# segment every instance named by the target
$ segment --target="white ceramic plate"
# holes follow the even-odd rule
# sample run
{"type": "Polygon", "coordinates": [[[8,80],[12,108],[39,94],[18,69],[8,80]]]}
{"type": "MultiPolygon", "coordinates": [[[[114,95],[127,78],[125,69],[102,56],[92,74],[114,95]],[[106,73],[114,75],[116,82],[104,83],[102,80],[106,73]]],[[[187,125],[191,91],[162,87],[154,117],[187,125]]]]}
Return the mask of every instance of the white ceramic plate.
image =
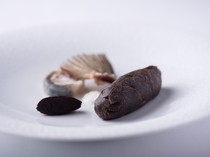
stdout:
{"type": "Polygon", "coordinates": [[[159,27],[143,25],[115,24],[77,23],[63,26],[57,26],[40,28],[36,28],[3,34],[0,37],[0,131],[17,135],[38,138],[76,141],[124,138],[134,136],[139,136],[164,130],[186,124],[202,118],[210,114],[210,102],[209,98],[210,84],[209,60],[210,56],[210,39],[198,34],[159,27]],[[93,104],[83,104],[80,110],[68,115],[60,116],[45,116],[36,111],[36,105],[42,98],[46,97],[42,86],[43,78],[52,70],[57,69],[62,62],[73,55],[80,53],[97,53],[99,52],[105,52],[112,64],[118,76],[133,70],[145,67],[149,65],[157,65],[162,72],[163,85],[160,94],[152,101],[137,111],[121,118],[111,121],[103,121],[96,115],[93,109],[93,104]]]}

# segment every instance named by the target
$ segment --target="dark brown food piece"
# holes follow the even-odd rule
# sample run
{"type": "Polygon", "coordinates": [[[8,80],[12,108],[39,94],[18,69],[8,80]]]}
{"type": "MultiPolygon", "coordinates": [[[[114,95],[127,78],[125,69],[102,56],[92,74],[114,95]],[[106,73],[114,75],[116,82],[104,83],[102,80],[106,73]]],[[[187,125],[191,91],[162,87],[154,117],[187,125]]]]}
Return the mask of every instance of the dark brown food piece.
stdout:
{"type": "Polygon", "coordinates": [[[155,66],[149,66],[149,67],[131,72],[122,76],[117,80],[109,87],[103,90],[95,102],[95,111],[99,117],[105,120],[109,120],[121,117],[127,114],[136,110],[152,99],[156,96],[157,96],[161,88],[161,73],[159,69],[155,66]]]}
{"type": "Polygon", "coordinates": [[[78,109],[81,107],[81,101],[80,101],[76,99],[71,97],[61,96],[56,96],[52,97],[48,97],[41,100],[38,104],[36,109],[40,112],[47,115],[60,115],[69,113],[78,109]]]}

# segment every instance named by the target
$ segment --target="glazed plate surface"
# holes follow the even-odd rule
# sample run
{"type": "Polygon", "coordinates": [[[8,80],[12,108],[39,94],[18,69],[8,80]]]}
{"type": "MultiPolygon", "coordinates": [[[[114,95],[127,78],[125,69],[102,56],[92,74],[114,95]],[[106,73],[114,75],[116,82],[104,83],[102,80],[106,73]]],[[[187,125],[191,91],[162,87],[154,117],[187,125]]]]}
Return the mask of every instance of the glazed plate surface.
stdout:
{"type": "Polygon", "coordinates": [[[105,140],[119,138],[127,138],[133,136],[140,136],[184,125],[203,118],[210,114],[210,102],[209,98],[210,84],[209,60],[210,56],[210,40],[208,37],[198,34],[170,28],[165,28],[157,26],[120,24],[77,23],[66,25],[34,28],[1,34],[0,39],[0,125],[0,131],[6,133],[36,138],[75,141],[98,140],[105,140]],[[105,53],[112,64],[115,71],[118,76],[122,75],[133,70],[143,68],[149,65],[156,65],[161,70],[163,83],[162,88],[158,96],[153,100],[140,109],[128,115],[118,119],[110,121],[102,121],[95,113],[93,107],[93,103],[83,103],[81,109],[71,114],[60,116],[45,116],[36,111],[36,104],[43,98],[47,96],[43,90],[43,79],[50,71],[55,70],[68,58],[74,55],[84,53],[101,53],[105,53]]]}

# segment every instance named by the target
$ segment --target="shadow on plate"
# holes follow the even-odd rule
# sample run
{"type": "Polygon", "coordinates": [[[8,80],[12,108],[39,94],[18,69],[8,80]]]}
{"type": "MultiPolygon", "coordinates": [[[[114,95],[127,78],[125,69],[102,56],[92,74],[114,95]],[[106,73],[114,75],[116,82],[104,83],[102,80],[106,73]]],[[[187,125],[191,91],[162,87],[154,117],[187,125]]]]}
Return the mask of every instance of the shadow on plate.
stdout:
{"type": "Polygon", "coordinates": [[[37,122],[40,124],[48,126],[66,127],[78,127],[85,126],[89,124],[88,122],[91,117],[90,113],[87,113],[89,112],[78,110],[80,111],[73,112],[69,114],[62,115],[56,116],[49,116],[43,115],[38,118],[37,117],[37,122]]]}
{"type": "Polygon", "coordinates": [[[181,97],[183,97],[183,92],[179,89],[168,87],[163,87],[160,92],[158,96],[154,99],[147,103],[142,107],[136,111],[129,114],[125,116],[118,119],[115,119],[114,122],[130,122],[140,120],[147,120],[152,119],[166,115],[173,111],[170,110],[174,102],[181,97]]]}

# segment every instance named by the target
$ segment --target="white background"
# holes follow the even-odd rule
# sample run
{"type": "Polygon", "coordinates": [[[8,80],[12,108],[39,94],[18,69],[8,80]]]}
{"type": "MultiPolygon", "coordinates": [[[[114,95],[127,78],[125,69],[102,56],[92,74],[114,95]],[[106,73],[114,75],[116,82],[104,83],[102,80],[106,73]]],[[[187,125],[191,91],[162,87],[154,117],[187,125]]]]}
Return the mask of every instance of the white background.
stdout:
{"type": "Polygon", "coordinates": [[[67,23],[70,21],[105,21],[109,22],[114,21],[122,21],[146,23],[151,23],[170,26],[173,26],[206,33],[210,34],[210,19],[209,21],[210,13],[210,1],[206,0],[185,0],[181,1],[153,0],[76,0],[38,0],[34,1],[26,0],[17,0],[19,1],[11,0],[0,0],[0,31],[2,32],[20,28],[26,28],[32,26],[38,26],[47,25],[59,23],[67,23]]]}
{"type": "MultiPolygon", "coordinates": [[[[147,23],[157,25],[180,28],[189,31],[199,32],[210,36],[210,1],[206,0],[165,1],[161,0],[97,0],[49,0],[39,0],[33,1],[21,0],[15,1],[5,0],[0,0],[0,33],[3,33],[15,30],[38,26],[67,23],[77,21],[104,21],[108,22],[117,21],[126,21],[132,23],[138,22],[139,23],[147,23]]],[[[206,119],[178,129],[165,135],[161,135],[153,141],[152,137],[148,138],[148,143],[145,142],[145,149],[151,148],[151,154],[146,151],[141,153],[147,155],[154,155],[158,153],[162,156],[166,155],[175,156],[174,151],[174,147],[176,147],[178,151],[182,151],[182,156],[210,156],[210,149],[208,152],[208,148],[210,145],[210,117],[207,117],[206,119]],[[153,149],[151,143],[161,138],[166,141],[164,145],[154,148],[153,149]],[[178,141],[183,139],[180,146],[178,141]],[[166,142],[168,141],[173,141],[172,143],[166,142]],[[151,144],[146,147],[149,142],[151,144]],[[163,149],[165,146],[166,150],[163,149]]],[[[43,145],[47,143],[48,145],[46,149],[45,148],[37,150],[34,146],[41,145],[38,141],[30,142],[25,139],[19,142],[17,141],[22,139],[13,137],[9,138],[2,135],[0,137],[0,155],[2,156],[36,156],[36,154],[46,156],[50,154],[43,152],[57,147],[52,143],[45,142],[43,145]]],[[[56,152],[61,153],[64,149],[60,149],[56,152]]],[[[132,143],[138,144],[138,140],[132,143]]],[[[66,146],[62,142],[63,148],[66,146]]],[[[115,146],[113,143],[109,145],[115,146]]],[[[139,145],[142,145],[141,141],[139,145]]],[[[117,146],[120,143],[116,143],[117,146]]]]}

